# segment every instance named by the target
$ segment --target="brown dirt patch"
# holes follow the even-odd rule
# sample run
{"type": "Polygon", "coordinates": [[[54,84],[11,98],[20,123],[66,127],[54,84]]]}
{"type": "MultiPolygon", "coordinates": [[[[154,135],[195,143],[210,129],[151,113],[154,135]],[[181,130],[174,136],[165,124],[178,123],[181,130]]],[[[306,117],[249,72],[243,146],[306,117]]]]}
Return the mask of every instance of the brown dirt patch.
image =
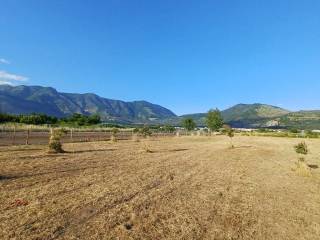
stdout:
{"type": "MultiPolygon", "coordinates": [[[[65,153],[55,155],[47,154],[45,146],[0,147],[0,239],[271,239],[320,239],[320,168],[311,168],[312,177],[302,177],[291,170],[297,158],[293,147],[300,139],[253,137],[238,136],[234,138],[235,149],[229,149],[229,139],[223,135],[212,137],[191,137],[167,138],[147,142],[152,153],[143,151],[144,142],[123,141],[111,144],[107,142],[64,144],[65,153]]],[[[307,163],[317,167],[320,163],[320,140],[307,140],[311,153],[307,158],[307,163]]]]}

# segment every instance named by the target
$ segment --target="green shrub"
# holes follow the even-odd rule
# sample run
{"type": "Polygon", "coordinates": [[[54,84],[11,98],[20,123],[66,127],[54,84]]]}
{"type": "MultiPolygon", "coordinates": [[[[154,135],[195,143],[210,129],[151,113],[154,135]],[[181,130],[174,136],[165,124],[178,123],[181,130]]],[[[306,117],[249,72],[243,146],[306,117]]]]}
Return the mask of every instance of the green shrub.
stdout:
{"type": "Polygon", "coordinates": [[[133,133],[139,134],[138,133],[140,132],[139,128],[134,128],[133,133]]]}
{"type": "Polygon", "coordinates": [[[302,142],[294,146],[296,153],[304,155],[307,155],[308,153],[308,148],[306,143],[304,142],[302,142]]]}
{"type": "Polygon", "coordinates": [[[182,125],[187,131],[191,131],[195,129],[196,127],[196,125],[193,119],[191,118],[186,118],[182,120],[182,125]]]}
{"type": "Polygon", "coordinates": [[[164,132],[171,133],[175,132],[175,128],[173,126],[169,125],[166,125],[164,126],[160,129],[164,132]]]}
{"type": "Polygon", "coordinates": [[[294,146],[294,148],[296,152],[296,153],[300,155],[299,157],[299,161],[304,162],[305,160],[303,156],[303,155],[307,155],[309,151],[308,150],[307,144],[304,142],[302,142],[294,146]]]}
{"type": "Polygon", "coordinates": [[[235,130],[233,129],[228,125],[224,125],[224,132],[230,139],[231,148],[234,148],[233,142],[232,140],[234,136],[235,130]]]}
{"type": "Polygon", "coordinates": [[[144,126],[144,127],[140,129],[140,133],[141,133],[143,137],[147,137],[152,135],[152,133],[149,127],[148,126],[144,126]]]}
{"type": "Polygon", "coordinates": [[[295,128],[292,128],[288,130],[292,133],[299,133],[299,130],[295,128]]]}
{"type": "Polygon", "coordinates": [[[306,137],[311,138],[318,138],[318,133],[312,132],[311,130],[307,130],[305,134],[306,137]]]}
{"type": "Polygon", "coordinates": [[[52,129],[51,132],[48,146],[49,148],[49,153],[63,153],[64,151],[62,147],[61,138],[62,136],[66,134],[67,131],[64,129],[52,129]]]}
{"type": "Polygon", "coordinates": [[[224,122],[221,113],[218,109],[214,109],[216,110],[210,110],[207,115],[206,122],[206,123],[208,127],[211,131],[217,131],[222,127],[224,122]]]}
{"type": "Polygon", "coordinates": [[[111,140],[112,142],[116,142],[117,140],[117,134],[119,131],[119,129],[114,127],[115,128],[112,128],[111,134],[112,132],[111,136],[111,140]]]}
{"type": "Polygon", "coordinates": [[[311,176],[311,172],[310,168],[305,161],[304,157],[303,156],[307,155],[309,151],[306,143],[304,142],[302,142],[294,146],[294,148],[296,152],[299,156],[298,162],[296,162],[296,166],[295,170],[299,175],[304,176],[311,176]]]}

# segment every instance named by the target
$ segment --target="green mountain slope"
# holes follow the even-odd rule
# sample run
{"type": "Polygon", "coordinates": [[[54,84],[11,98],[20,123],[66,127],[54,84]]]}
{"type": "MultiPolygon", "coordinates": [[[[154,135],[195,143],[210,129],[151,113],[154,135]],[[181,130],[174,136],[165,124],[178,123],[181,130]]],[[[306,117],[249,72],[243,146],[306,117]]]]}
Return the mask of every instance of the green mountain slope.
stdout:
{"type": "MultiPolygon", "coordinates": [[[[53,88],[36,86],[18,86],[0,85],[0,112],[4,112],[13,114],[42,113],[59,117],[63,117],[75,113],[79,113],[87,115],[97,113],[105,120],[121,123],[135,123],[164,124],[180,125],[182,119],[188,117],[194,118],[198,126],[205,126],[206,117],[206,113],[189,114],[181,116],[177,116],[171,111],[163,107],[144,101],[127,102],[103,98],[91,93],[84,94],[62,93],[57,91],[53,88]]],[[[242,128],[259,128],[264,127],[287,128],[312,129],[320,129],[320,111],[305,111],[293,112],[274,106],[256,103],[257,104],[238,104],[221,112],[225,122],[233,127],[242,128]]]]}
{"type": "Polygon", "coordinates": [[[84,94],[62,93],[57,91],[53,88],[36,86],[18,86],[0,85],[0,111],[13,114],[38,113],[43,113],[60,117],[68,116],[74,113],[79,113],[87,115],[97,113],[105,120],[131,123],[141,123],[157,121],[165,118],[176,117],[174,113],[164,107],[144,101],[124,102],[125,101],[106,99],[94,94],[84,94]]]}
{"type": "MultiPolygon", "coordinates": [[[[238,128],[287,128],[310,129],[320,129],[320,111],[305,111],[291,112],[285,109],[274,106],[263,104],[257,104],[239,104],[225,110],[221,112],[225,122],[233,127],[238,128]]],[[[196,122],[198,126],[206,126],[206,119],[207,113],[198,113],[194,114],[183,115],[178,117],[171,117],[160,122],[163,123],[175,125],[180,125],[182,119],[187,118],[192,118],[196,122]]]]}
{"type": "Polygon", "coordinates": [[[312,111],[303,111],[293,112],[281,117],[279,120],[279,125],[283,127],[291,128],[308,129],[320,129],[320,112],[319,110],[316,110],[312,111]]]}
{"type": "MultiPolygon", "coordinates": [[[[291,112],[290,111],[277,107],[269,105],[263,104],[259,104],[239,104],[225,110],[221,111],[224,121],[234,127],[242,128],[246,128],[265,127],[273,125],[277,125],[279,123],[272,121],[275,119],[283,116],[291,112]]],[[[207,113],[198,113],[196,114],[192,114],[184,115],[174,119],[175,118],[168,119],[168,123],[169,122],[173,124],[178,124],[184,118],[188,117],[193,118],[196,122],[198,126],[205,126],[206,117],[207,113]]]]}
{"type": "Polygon", "coordinates": [[[230,124],[234,127],[242,127],[246,128],[248,127],[252,128],[257,127],[269,127],[278,125],[278,123],[274,120],[291,112],[290,111],[274,106],[264,104],[260,104],[256,103],[257,104],[239,104],[232,107],[223,111],[222,115],[226,123],[230,124]]]}

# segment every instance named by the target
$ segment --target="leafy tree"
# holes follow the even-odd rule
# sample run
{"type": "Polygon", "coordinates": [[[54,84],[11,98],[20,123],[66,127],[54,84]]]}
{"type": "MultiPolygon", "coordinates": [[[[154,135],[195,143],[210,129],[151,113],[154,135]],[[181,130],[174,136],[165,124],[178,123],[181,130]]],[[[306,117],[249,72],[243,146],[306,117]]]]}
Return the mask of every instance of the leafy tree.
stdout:
{"type": "Polygon", "coordinates": [[[208,128],[212,131],[217,131],[221,128],[223,127],[223,123],[224,123],[221,113],[218,109],[214,109],[216,110],[210,110],[207,115],[206,121],[208,128]]]}
{"type": "Polygon", "coordinates": [[[17,116],[1,113],[0,114],[0,123],[11,122],[17,122],[17,118],[18,118],[17,116]]]}
{"type": "Polygon", "coordinates": [[[291,128],[288,130],[292,133],[299,133],[299,130],[296,128],[291,128]]]}
{"type": "Polygon", "coordinates": [[[94,114],[90,116],[83,115],[78,113],[74,113],[73,115],[67,118],[61,119],[62,120],[59,122],[64,122],[70,124],[80,126],[85,126],[99,124],[101,121],[100,115],[94,114]]]}
{"type": "Polygon", "coordinates": [[[134,128],[133,131],[133,133],[138,134],[140,131],[140,129],[138,128],[134,128]]]}
{"type": "Polygon", "coordinates": [[[171,133],[175,132],[175,128],[173,126],[169,125],[166,125],[162,127],[162,131],[164,132],[168,132],[171,133]]]}
{"type": "Polygon", "coordinates": [[[144,127],[140,129],[140,133],[145,137],[153,135],[152,134],[152,133],[149,127],[148,126],[144,126],[144,127]]]}
{"type": "Polygon", "coordinates": [[[134,142],[139,142],[140,141],[139,138],[139,134],[138,136],[139,132],[139,130],[140,129],[136,128],[133,130],[132,139],[134,142]]]}
{"type": "Polygon", "coordinates": [[[315,132],[310,131],[312,130],[307,130],[305,134],[306,134],[306,137],[311,138],[318,138],[319,134],[315,132]]]}
{"type": "Polygon", "coordinates": [[[193,119],[191,118],[186,118],[182,120],[182,125],[186,130],[191,131],[195,129],[196,125],[193,119]]]}
{"type": "Polygon", "coordinates": [[[93,125],[98,124],[101,122],[101,118],[98,114],[94,114],[90,116],[89,115],[87,122],[89,125],[93,125]]]}
{"type": "Polygon", "coordinates": [[[118,124],[112,123],[104,123],[100,125],[101,127],[106,128],[111,128],[115,127],[119,129],[122,129],[126,127],[118,124]]]}
{"type": "Polygon", "coordinates": [[[230,138],[230,142],[231,148],[234,148],[233,141],[234,140],[232,140],[234,136],[234,131],[235,133],[234,129],[233,129],[228,125],[224,125],[224,131],[229,138],[230,138]]]}
{"type": "Polygon", "coordinates": [[[11,122],[28,124],[32,124],[36,125],[43,124],[53,124],[57,123],[58,119],[55,117],[49,116],[44,114],[40,114],[32,113],[34,114],[22,115],[16,115],[4,114],[0,114],[0,123],[11,122]]]}

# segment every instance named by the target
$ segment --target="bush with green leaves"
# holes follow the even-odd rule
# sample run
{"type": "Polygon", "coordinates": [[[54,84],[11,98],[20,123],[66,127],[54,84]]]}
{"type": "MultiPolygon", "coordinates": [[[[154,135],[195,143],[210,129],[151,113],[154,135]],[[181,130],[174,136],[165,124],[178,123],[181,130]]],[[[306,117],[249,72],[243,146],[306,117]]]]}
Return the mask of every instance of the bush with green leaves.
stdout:
{"type": "Polygon", "coordinates": [[[111,140],[112,142],[116,142],[117,140],[117,134],[119,131],[119,129],[114,127],[113,129],[112,127],[111,134],[111,140]]]}
{"type": "Polygon", "coordinates": [[[294,146],[294,148],[297,154],[299,154],[300,157],[299,158],[300,161],[304,161],[304,157],[303,156],[308,154],[309,151],[308,148],[307,144],[304,142],[302,142],[294,146]]]}
{"type": "Polygon", "coordinates": [[[171,133],[175,132],[176,129],[174,129],[176,128],[170,125],[166,125],[162,127],[161,130],[162,132],[171,133]]]}
{"type": "Polygon", "coordinates": [[[217,131],[221,128],[222,128],[224,121],[220,111],[217,109],[213,110],[210,110],[207,115],[206,122],[206,123],[208,127],[211,131],[217,131]]]}
{"type": "Polygon", "coordinates": [[[299,133],[299,130],[296,128],[290,128],[289,131],[291,133],[295,133],[295,134],[299,133]]]}
{"type": "Polygon", "coordinates": [[[101,118],[99,115],[95,114],[89,116],[80,114],[78,113],[74,113],[72,116],[65,118],[60,119],[59,123],[62,124],[70,125],[75,126],[88,126],[98,124],[101,122],[101,118]]]}
{"type": "Polygon", "coordinates": [[[186,118],[182,120],[182,123],[183,129],[184,127],[187,131],[191,131],[195,129],[196,127],[196,125],[193,119],[191,118],[186,118]]]}
{"type": "Polygon", "coordinates": [[[140,129],[140,132],[143,137],[148,137],[152,135],[152,132],[148,126],[144,126],[144,127],[140,129]]]}
{"type": "Polygon", "coordinates": [[[233,141],[234,140],[232,140],[235,134],[235,130],[228,125],[224,125],[224,133],[230,138],[230,142],[231,148],[234,148],[233,141]]]}
{"type": "Polygon", "coordinates": [[[27,114],[16,115],[6,114],[0,113],[0,123],[12,122],[15,123],[31,124],[35,125],[46,124],[55,124],[59,121],[58,120],[56,117],[45,115],[47,114],[35,114],[37,113],[27,114]]]}
{"type": "Polygon", "coordinates": [[[133,133],[138,134],[140,131],[140,129],[138,128],[134,128],[133,131],[133,133]]]}
{"type": "Polygon", "coordinates": [[[305,132],[305,136],[308,138],[318,138],[319,136],[319,134],[315,132],[310,131],[312,130],[308,130],[305,132]]]}
{"type": "Polygon", "coordinates": [[[304,142],[302,142],[294,146],[294,148],[297,154],[299,155],[298,162],[296,162],[296,168],[294,169],[299,175],[304,176],[311,176],[311,170],[309,166],[306,162],[304,156],[306,156],[309,152],[307,144],[304,142]]]}
{"type": "Polygon", "coordinates": [[[48,146],[49,148],[49,153],[63,153],[64,151],[62,147],[61,138],[61,137],[67,133],[68,132],[64,129],[51,129],[50,137],[48,146]]]}

